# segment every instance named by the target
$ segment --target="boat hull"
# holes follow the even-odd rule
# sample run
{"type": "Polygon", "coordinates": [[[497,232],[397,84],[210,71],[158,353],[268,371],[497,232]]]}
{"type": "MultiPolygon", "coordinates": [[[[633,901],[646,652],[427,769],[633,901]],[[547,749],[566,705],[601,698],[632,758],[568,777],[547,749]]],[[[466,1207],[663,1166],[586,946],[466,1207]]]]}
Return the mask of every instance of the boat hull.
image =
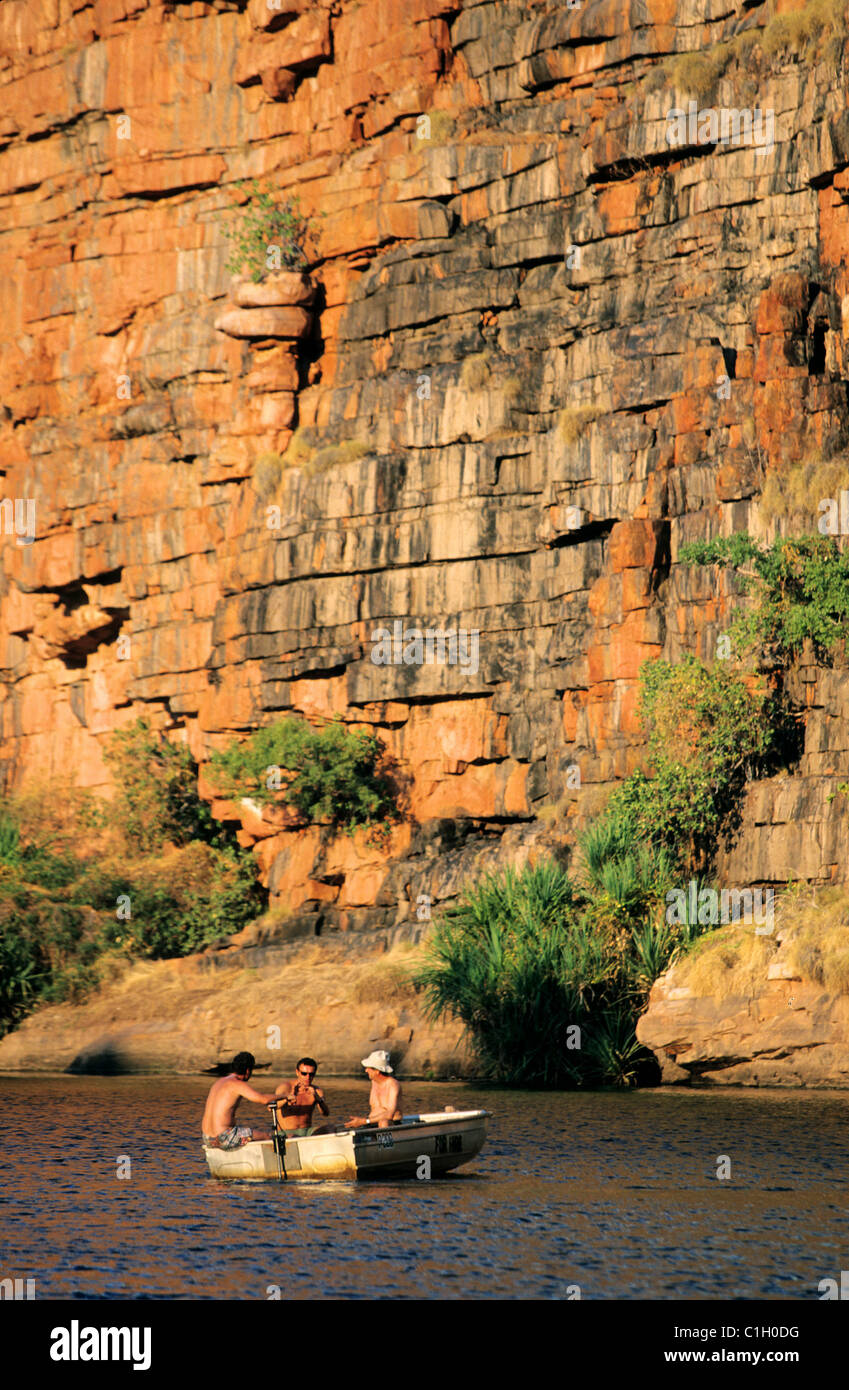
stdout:
{"type": "MultiPolygon", "coordinates": [[[[488,1111],[471,1111],[412,1116],[381,1131],[375,1125],[334,1134],[287,1138],[285,1146],[285,1169],[288,1178],[363,1179],[378,1177],[430,1177],[440,1175],[468,1162],[479,1153],[487,1134],[488,1111]]],[[[278,1162],[272,1140],[250,1142],[234,1150],[204,1149],[210,1173],[217,1178],[278,1179],[278,1162]]]]}

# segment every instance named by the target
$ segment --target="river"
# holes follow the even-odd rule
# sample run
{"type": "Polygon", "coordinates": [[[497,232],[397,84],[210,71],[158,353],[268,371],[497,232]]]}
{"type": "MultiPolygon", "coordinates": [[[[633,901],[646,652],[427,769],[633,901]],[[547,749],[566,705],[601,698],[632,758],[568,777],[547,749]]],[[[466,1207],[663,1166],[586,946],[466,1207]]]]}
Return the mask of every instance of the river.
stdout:
{"type": "MultiPolygon", "coordinates": [[[[0,1277],[35,1278],[37,1298],[267,1299],[482,1298],[600,1299],[816,1298],[819,1281],[849,1269],[848,1093],[749,1090],[534,1093],[483,1089],[472,1084],[405,1083],[406,1112],[483,1105],[493,1112],[489,1141],[476,1161],[446,1178],[429,1181],[256,1183],[209,1178],[198,1137],[207,1078],[43,1076],[0,1077],[4,1138],[0,1185],[0,1277]],[[722,1155],[730,1161],[730,1177],[718,1178],[722,1155]]],[[[324,1086],[335,1117],[363,1107],[367,1085],[329,1079],[324,1086]]]]}

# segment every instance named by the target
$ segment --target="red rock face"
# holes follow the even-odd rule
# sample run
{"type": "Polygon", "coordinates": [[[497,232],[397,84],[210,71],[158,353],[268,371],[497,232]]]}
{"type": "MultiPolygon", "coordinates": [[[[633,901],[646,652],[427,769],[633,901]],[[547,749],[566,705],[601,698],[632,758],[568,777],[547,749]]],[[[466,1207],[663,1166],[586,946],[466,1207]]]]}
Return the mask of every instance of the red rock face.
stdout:
{"type": "MultiPolygon", "coordinates": [[[[692,46],[672,4],[653,5],[650,25],[633,30],[631,7],[468,4],[447,0],[167,4],[108,0],[76,10],[44,0],[7,0],[0,8],[0,314],[0,456],[4,499],[36,502],[33,538],[3,520],[1,750],[8,783],[73,772],[84,785],[108,788],[102,750],[108,731],[143,714],[189,743],[199,764],[230,738],[290,710],[375,728],[403,774],[408,822],[381,856],[362,844],[350,863],[315,832],[258,821],[252,808],[232,808],[274,894],[333,928],[413,923],[418,894],[439,901],[499,853],[520,860],[545,840],[536,812],[558,803],[568,824],[643,757],[635,694],[641,661],[691,650],[710,657],[729,614],[725,588],[674,563],[682,540],[743,528],[764,531],[756,502],[766,474],[845,438],[846,211],[840,90],[807,65],[726,75],[737,104],[779,110],[773,153],[735,146],[672,149],[665,137],[674,88],[647,82],[660,54],[692,46]],[[257,176],[298,199],[316,234],[308,272],[232,280],[223,228],[238,216],[236,181],[257,176]],[[374,663],[375,631],[402,628],[479,634],[475,660],[374,663]]],[[[849,741],[839,729],[829,743],[833,776],[849,772],[849,741]]],[[[808,854],[812,877],[833,875],[833,860],[808,854]]],[[[732,31],[705,23],[705,47],[732,31]]]]}

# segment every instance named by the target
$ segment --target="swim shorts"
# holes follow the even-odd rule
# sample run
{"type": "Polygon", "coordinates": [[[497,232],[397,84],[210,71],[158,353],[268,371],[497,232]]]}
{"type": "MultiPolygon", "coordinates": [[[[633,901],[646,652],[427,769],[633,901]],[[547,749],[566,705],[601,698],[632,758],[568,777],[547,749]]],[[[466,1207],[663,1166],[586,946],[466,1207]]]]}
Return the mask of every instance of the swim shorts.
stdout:
{"type": "Polygon", "coordinates": [[[250,1127],[242,1126],[235,1126],[221,1132],[215,1137],[203,1135],[203,1147],[216,1147],[226,1150],[235,1149],[252,1140],[253,1132],[250,1127]]]}

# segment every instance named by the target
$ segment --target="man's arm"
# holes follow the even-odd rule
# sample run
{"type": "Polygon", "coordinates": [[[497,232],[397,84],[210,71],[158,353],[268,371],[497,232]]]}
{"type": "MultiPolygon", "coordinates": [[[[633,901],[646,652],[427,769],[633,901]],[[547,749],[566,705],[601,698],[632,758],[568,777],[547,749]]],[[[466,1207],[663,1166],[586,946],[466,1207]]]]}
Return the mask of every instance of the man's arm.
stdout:
{"type": "Polygon", "coordinates": [[[329,1116],[330,1112],[329,1108],[325,1101],[323,1092],[317,1088],[314,1088],[317,1104],[323,1116],[329,1116]]]}
{"type": "Polygon", "coordinates": [[[261,1104],[268,1104],[276,1099],[275,1094],[267,1094],[258,1092],[246,1082],[237,1082],[237,1093],[246,1100],[261,1104]]]}

